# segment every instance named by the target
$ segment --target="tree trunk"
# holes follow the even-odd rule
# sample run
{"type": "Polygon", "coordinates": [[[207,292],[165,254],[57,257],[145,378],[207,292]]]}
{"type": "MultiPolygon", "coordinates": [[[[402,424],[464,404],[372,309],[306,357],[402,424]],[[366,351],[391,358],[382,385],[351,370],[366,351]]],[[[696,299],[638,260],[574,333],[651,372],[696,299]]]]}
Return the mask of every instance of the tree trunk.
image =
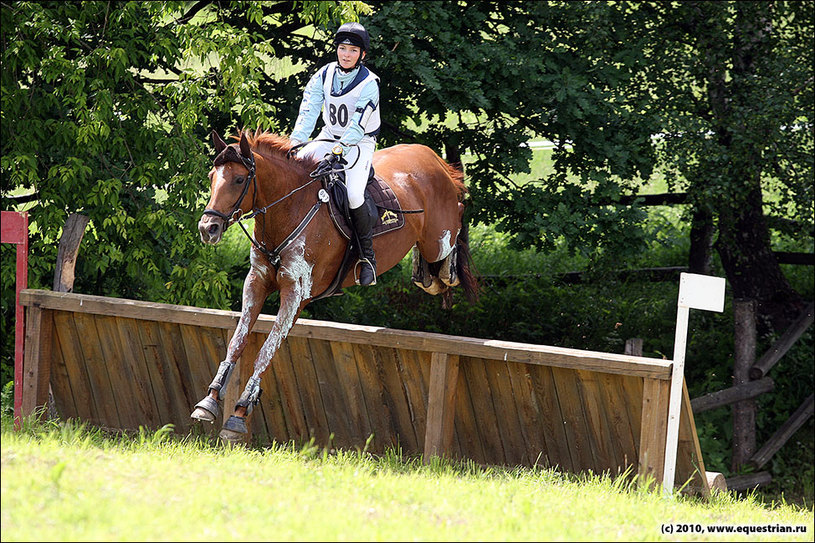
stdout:
{"type": "Polygon", "coordinates": [[[757,301],[758,323],[763,329],[769,325],[777,331],[783,331],[793,322],[804,306],[803,299],[791,286],[782,272],[771,248],[769,232],[762,208],[762,199],[760,186],[757,180],[747,194],[734,201],[740,204],[731,208],[719,210],[719,235],[715,244],[735,299],[753,299],[757,301]]]}
{"type": "Polygon", "coordinates": [[[750,106],[750,101],[756,98],[749,88],[756,75],[756,60],[769,52],[769,37],[772,32],[762,8],[748,2],[737,3],[731,48],[723,51],[702,39],[700,43],[703,48],[708,76],[708,97],[716,141],[720,147],[719,156],[712,156],[711,169],[718,170],[720,194],[713,202],[718,218],[719,235],[715,244],[735,299],[752,299],[757,301],[757,324],[763,332],[769,327],[781,332],[790,325],[804,306],[803,299],[791,286],[782,272],[772,250],[768,225],[763,212],[761,153],[759,139],[743,137],[769,129],[764,124],[748,125],[738,112],[750,106]],[[725,76],[728,62],[732,62],[732,76],[729,81],[725,76]]]}
{"type": "Polygon", "coordinates": [[[689,271],[691,273],[706,275],[711,275],[711,265],[713,238],[715,229],[714,227],[712,214],[708,210],[697,207],[694,211],[691,225],[690,238],[689,271]]]}

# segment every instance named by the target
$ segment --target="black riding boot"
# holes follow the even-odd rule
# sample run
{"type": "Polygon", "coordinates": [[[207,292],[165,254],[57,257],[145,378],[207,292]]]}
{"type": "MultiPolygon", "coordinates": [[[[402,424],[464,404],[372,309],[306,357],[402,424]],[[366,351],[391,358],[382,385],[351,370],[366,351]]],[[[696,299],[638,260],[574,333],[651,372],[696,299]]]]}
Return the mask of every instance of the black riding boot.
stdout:
{"type": "Polygon", "coordinates": [[[376,285],[376,262],[373,248],[372,237],[372,230],[377,219],[375,210],[371,210],[372,204],[367,199],[362,206],[350,210],[353,225],[360,242],[360,258],[357,264],[359,271],[356,283],[365,286],[376,285]]]}

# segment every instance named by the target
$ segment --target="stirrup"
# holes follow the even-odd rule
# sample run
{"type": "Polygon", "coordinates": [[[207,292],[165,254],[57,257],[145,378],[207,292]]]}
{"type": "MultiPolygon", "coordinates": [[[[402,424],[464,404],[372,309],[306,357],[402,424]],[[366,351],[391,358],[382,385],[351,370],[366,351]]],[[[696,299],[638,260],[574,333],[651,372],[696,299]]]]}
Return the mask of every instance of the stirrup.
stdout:
{"type": "Polygon", "coordinates": [[[365,286],[373,286],[377,284],[377,279],[376,268],[374,264],[372,264],[370,260],[366,258],[360,258],[354,267],[354,277],[356,285],[365,286]],[[362,285],[360,282],[360,274],[357,273],[357,269],[361,266],[367,264],[371,269],[373,274],[373,278],[372,282],[366,285],[362,285]]]}

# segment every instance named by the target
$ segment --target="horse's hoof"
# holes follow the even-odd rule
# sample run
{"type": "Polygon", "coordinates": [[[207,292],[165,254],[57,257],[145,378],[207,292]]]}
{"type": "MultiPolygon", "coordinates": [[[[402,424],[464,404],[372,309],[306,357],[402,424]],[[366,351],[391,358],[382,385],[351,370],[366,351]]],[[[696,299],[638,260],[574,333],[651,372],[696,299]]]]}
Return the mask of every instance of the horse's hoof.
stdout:
{"type": "Polygon", "coordinates": [[[216,419],[220,417],[221,411],[216,400],[214,400],[211,396],[207,396],[196,405],[195,408],[190,418],[204,422],[214,423],[216,419]]]}
{"type": "Polygon", "coordinates": [[[232,415],[223,426],[219,435],[221,439],[227,442],[234,443],[242,442],[248,432],[245,422],[247,418],[232,415]]]}

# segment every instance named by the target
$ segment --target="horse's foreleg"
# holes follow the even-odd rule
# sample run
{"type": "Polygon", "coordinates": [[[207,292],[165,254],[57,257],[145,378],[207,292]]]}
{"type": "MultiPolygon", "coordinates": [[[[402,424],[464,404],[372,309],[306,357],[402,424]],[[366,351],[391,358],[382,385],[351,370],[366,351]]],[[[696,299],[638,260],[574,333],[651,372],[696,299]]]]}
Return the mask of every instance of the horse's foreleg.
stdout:
{"type": "Polygon", "coordinates": [[[220,435],[222,439],[232,442],[240,441],[247,432],[246,419],[258,402],[261,394],[261,376],[265,371],[305,305],[311,297],[311,266],[304,261],[302,257],[281,268],[279,275],[282,279],[280,291],[280,307],[272,328],[258,354],[254,364],[254,371],[236,405],[234,413],[224,425],[220,435]]]}
{"type": "Polygon", "coordinates": [[[242,312],[236,328],[228,347],[226,357],[220,364],[216,374],[208,388],[207,394],[196,406],[190,418],[202,421],[213,423],[220,415],[219,401],[223,399],[227,384],[238,360],[246,346],[249,334],[260,313],[264,301],[269,291],[269,282],[264,273],[258,273],[253,267],[245,278],[242,300],[242,312]]]}

